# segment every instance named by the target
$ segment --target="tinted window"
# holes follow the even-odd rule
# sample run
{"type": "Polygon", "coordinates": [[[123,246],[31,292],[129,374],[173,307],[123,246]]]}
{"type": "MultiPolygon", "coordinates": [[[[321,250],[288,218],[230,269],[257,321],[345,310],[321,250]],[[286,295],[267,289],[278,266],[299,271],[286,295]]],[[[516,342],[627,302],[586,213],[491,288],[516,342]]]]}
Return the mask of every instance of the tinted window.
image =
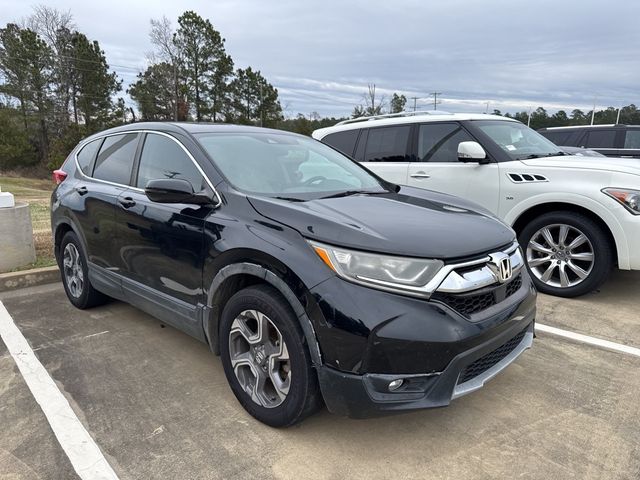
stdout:
{"type": "Polygon", "coordinates": [[[155,134],[147,134],[140,159],[137,181],[136,186],[144,189],[149,180],[171,178],[183,179],[190,182],[195,192],[201,191],[204,187],[204,179],[193,162],[180,145],[173,140],[164,136],[155,134]]]}
{"type": "Polygon", "coordinates": [[[640,129],[627,130],[625,139],[624,148],[635,149],[640,149],[640,129]]]}
{"type": "Polygon", "coordinates": [[[586,147],[591,148],[613,148],[615,139],[616,131],[614,130],[593,130],[588,133],[586,141],[586,147]]]}
{"type": "Polygon", "coordinates": [[[458,143],[466,141],[475,141],[459,124],[449,123],[447,124],[428,124],[420,125],[418,144],[418,161],[425,162],[458,162],[458,143]]]}
{"type": "Polygon", "coordinates": [[[350,131],[339,132],[327,135],[322,141],[343,153],[351,157],[353,157],[356,141],[358,137],[359,130],[348,130],[350,131]]]}
{"type": "Polygon", "coordinates": [[[78,163],[83,173],[90,176],[92,171],[94,159],[102,141],[102,139],[98,139],[88,143],[78,152],[77,157],[78,163]]]}
{"type": "Polygon", "coordinates": [[[545,131],[540,133],[555,144],[560,146],[569,145],[568,140],[571,135],[571,132],[545,131]]]}
{"type": "Polygon", "coordinates": [[[369,162],[400,162],[407,161],[406,157],[407,145],[411,126],[398,126],[396,127],[387,127],[371,129],[369,131],[368,138],[365,150],[364,161],[369,162]]]}
{"type": "Polygon", "coordinates": [[[97,158],[93,174],[95,178],[125,185],[129,185],[132,166],[137,144],[138,134],[131,133],[106,137],[103,143],[97,158]]]}

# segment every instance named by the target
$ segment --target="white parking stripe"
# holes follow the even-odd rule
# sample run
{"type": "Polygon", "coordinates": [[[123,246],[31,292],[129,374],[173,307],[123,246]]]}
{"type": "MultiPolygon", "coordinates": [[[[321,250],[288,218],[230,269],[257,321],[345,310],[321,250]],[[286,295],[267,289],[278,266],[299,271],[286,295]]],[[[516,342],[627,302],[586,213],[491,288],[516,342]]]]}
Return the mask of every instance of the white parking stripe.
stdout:
{"type": "Polygon", "coordinates": [[[564,330],[554,327],[542,324],[536,323],[536,331],[544,332],[588,344],[619,352],[635,356],[640,357],[640,348],[625,345],[593,337],[570,331],[564,330]]]}
{"type": "Polygon", "coordinates": [[[84,480],[118,480],[117,475],[107,461],[97,445],[75,414],[66,399],[35,355],[33,351],[2,303],[0,301],[0,336],[10,352],[32,394],[44,413],[57,439],[79,477],[84,480]]]}

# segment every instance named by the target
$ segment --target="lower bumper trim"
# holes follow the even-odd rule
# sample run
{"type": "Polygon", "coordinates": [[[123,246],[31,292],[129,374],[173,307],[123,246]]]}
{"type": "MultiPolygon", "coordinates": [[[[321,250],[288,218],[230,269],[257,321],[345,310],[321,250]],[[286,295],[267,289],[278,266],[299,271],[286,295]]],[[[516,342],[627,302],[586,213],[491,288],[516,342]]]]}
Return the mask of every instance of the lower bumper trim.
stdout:
{"type": "Polygon", "coordinates": [[[512,351],[496,364],[475,377],[463,383],[457,384],[452,395],[452,399],[454,399],[470,393],[483,387],[485,383],[497,375],[509,365],[526,350],[532,346],[534,336],[533,332],[526,332],[521,342],[512,351]]]}

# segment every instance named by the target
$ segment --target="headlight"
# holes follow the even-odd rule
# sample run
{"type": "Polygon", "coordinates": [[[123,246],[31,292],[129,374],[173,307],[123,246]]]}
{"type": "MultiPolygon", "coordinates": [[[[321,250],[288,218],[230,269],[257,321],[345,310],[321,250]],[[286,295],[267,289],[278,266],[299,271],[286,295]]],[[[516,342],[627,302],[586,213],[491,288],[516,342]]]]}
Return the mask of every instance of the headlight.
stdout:
{"type": "Polygon", "coordinates": [[[399,291],[403,293],[421,296],[427,295],[423,288],[431,280],[444,265],[443,261],[374,254],[335,247],[310,241],[311,246],[322,260],[341,277],[347,280],[385,290],[399,291]]]}
{"type": "Polygon", "coordinates": [[[602,192],[613,198],[621,204],[628,210],[635,215],[640,215],[640,191],[629,189],[610,188],[606,188],[602,190],[602,192]]]}

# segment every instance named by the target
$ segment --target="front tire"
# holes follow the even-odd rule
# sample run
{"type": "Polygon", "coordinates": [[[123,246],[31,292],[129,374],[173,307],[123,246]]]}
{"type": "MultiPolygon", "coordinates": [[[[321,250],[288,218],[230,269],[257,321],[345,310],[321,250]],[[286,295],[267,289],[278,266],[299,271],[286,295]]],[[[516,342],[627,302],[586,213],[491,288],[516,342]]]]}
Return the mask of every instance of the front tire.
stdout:
{"type": "Polygon", "coordinates": [[[299,422],[319,409],[322,403],[316,375],[312,367],[310,355],[297,319],[287,301],[272,286],[260,285],[244,289],[236,293],[227,303],[222,312],[220,330],[220,349],[225,375],[235,396],[248,413],[263,423],[275,427],[286,427],[299,422]]]}
{"type": "Polygon", "coordinates": [[[90,282],[88,274],[87,258],[83,247],[78,237],[74,232],[71,231],[65,234],[60,245],[60,252],[59,267],[61,272],[63,285],[69,301],[76,307],[80,309],[86,309],[106,303],[108,297],[102,293],[94,289],[90,282]]]}
{"type": "Polygon", "coordinates": [[[539,291],[547,294],[564,297],[576,297],[597,289],[607,278],[612,268],[614,256],[612,245],[601,227],[589,217],[575,212],[561,211],[543,214],[526,225],[519,235],[519,242],[525,252],[525,259],[530,275],[539,291]]]}

